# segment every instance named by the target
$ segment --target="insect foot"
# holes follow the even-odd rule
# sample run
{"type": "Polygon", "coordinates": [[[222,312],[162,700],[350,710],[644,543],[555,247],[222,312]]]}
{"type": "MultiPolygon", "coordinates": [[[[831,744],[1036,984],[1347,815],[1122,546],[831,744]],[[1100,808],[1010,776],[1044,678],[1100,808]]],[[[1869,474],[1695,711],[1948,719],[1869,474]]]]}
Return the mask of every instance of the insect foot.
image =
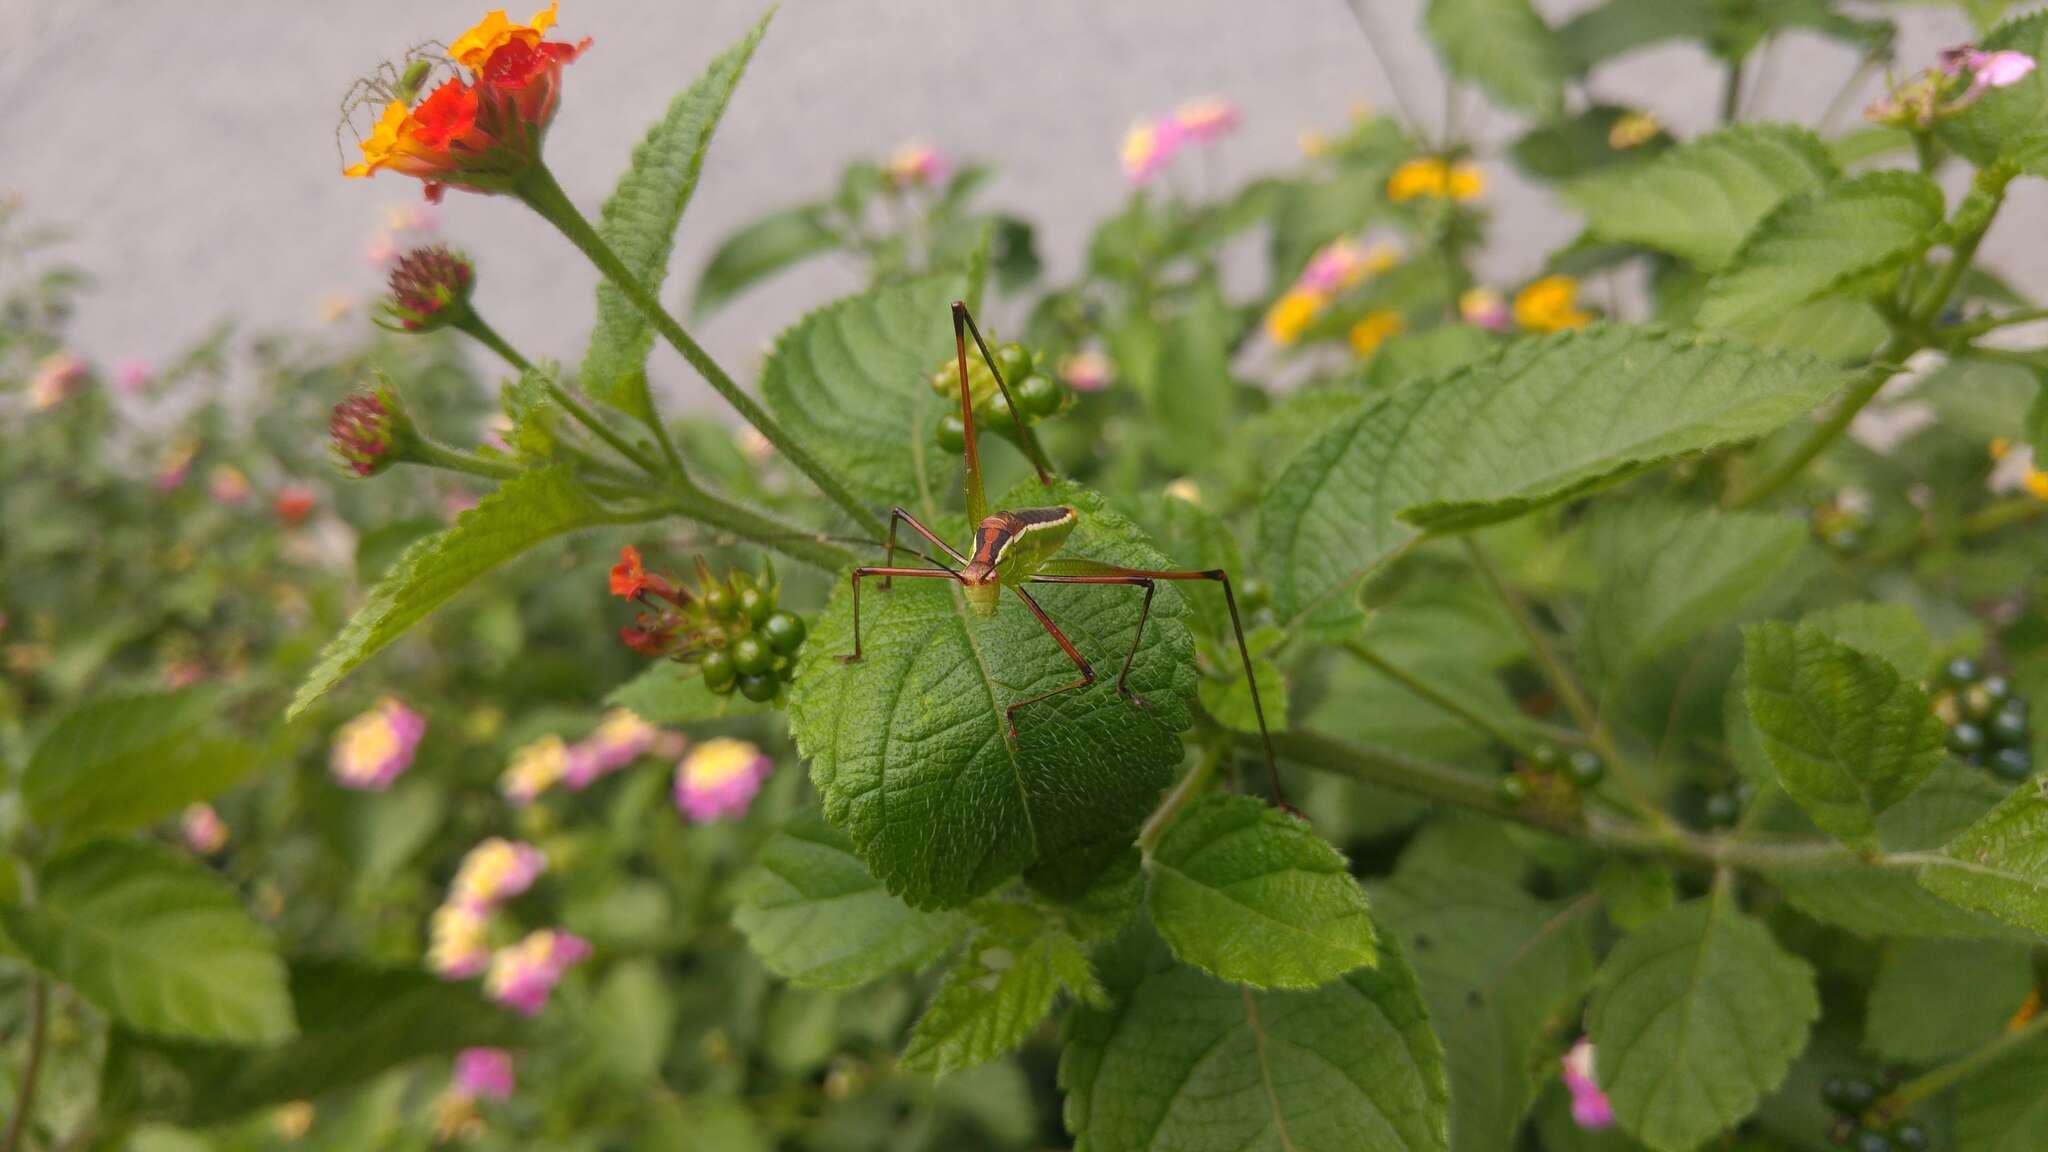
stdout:
{"type": "Polygon", "coordinates": [[[1120,682],[1117,688],[1119,694],[1123,699],[1136,708],[1143,709],[1149,708],[1149,703],[1142,695],[1128,688],[1120,682]]]}

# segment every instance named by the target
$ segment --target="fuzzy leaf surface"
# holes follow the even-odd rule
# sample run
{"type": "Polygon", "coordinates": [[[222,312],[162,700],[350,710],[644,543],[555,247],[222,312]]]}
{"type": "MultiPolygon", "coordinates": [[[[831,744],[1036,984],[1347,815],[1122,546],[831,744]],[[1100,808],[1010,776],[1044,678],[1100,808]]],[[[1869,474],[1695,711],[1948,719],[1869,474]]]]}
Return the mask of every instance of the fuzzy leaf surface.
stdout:
{"type": "Polygon", "coordinates": [[[2048,938],[2048,779],[2037,777],[2023,783],[2003,802],[1944,848],[1941,858],[1920,872],[1922,886],[1961,908],[1984,913],[2040,937],[2048,938]]]}
{"type": "Polygon", "coordinates": [[[198,731],[214,713],[214,696],[198,689],[184,692],[110,697],[87,702],[58,720],[35,749],[22,779],[22,796],[32,822],[59,843],[77,843],[92,835],[140,828],[180,811],[189,803],[210,798],[242,780],[257,764],[253,750],[236,741],[208,738],[198,731]]]}
{"type": "Polygon", "coordinates": [[[1563,109],[1566,62],[1556,37],[1529,0],[1431,0],[1425,12],[1425,26],[1451,72],[1481,88],[1501,103],[1554,119],[1563,109]]]}

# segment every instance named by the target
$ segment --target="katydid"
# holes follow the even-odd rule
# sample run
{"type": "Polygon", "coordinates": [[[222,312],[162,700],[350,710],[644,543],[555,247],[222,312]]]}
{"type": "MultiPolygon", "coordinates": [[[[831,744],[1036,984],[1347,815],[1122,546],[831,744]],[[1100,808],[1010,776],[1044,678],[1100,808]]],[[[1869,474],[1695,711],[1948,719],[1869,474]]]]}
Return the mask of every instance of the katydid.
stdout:
{"type": "Polygon", "coordinates": [[[1117,681],[1117,692],[1132,705],[1143,708],[1146,702],[1126,684],[1159,581],[1214,581],[1221,585],[1261,734],[1273,799],[1285,807],[1272,745],[1230,578],[1225,570],[1181,571],[1128,568],[1059,554],[1079,520],[1076,508],[1059,506],[990,511],[987,506],[977,445],[967,354],[968,335],[989,369],[1018,430],[1018,439],[1043,485],[1052,485],[1050,472],[1020,416],[1007,382],[964,303],[952,304],[964,439],[966,512],[975,529],[968,554],[955,549],[901,506],[892,510],[885,565],[856,567],[851,575],[854,651],[837,658],[844,664],[861,660],[860,593],[864,578],[881,577],[884,592],[897,577],[951,580],[959,585],[969,608],[981,618],[994,616],[1006,588],[1016,596],[1072,662],[1079,675],[1074,680],[1007,705],[1005,712],[1009,740],[1017,740],[1017,713],[1028,705],[1093,684],[1097,677],[1092,665],[1024,587],[1028,584],[1131,586],[1145,589],[1139,621],[1117,681]],[[925,555],[934,568],[895,566],[898,525],[907,525],[958,566],[925,555]]]}

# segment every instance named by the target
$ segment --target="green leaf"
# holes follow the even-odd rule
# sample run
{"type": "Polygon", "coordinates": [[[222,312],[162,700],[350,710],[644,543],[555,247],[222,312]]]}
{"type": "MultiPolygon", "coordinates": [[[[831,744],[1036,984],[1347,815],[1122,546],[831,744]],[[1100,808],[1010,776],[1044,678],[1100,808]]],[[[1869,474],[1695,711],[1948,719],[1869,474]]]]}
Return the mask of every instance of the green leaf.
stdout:
{"type": "Polygon", "coordinates": [[[1767,330],[1788,311],[1830,293],[1869,291],[1878,276],[1894,272],[1923,255],[1935,240],[1946,208],[1940,187],[1917,173],[1881,171],[1848,180],[1784,202],[1759,224],[1731,263],[1710,282],[1696,318],[1700,327],[1744,334],[1767,330]]]}
{"type": "Polygon", "coordinates": [[[917,912],[887,894],[853,854],[846,835],[828,825],[814,806],[795,813],[762,847],[755,871],[740,888],[733,920],[768,970],[801,986],[825,990],[857,987],[894,972],[920,969],[954,946],[966,931],[967,923],[959,914],[917,912]]]}
{"type": "Polygon", "coordinates": [[[1600,968],[1590,1011],[1590,1035],[1597,1054],[1597,1074],[1622,1126],[1657,1152],[1687,1152],[1740,1122],[1783,1080],[1820,1012],[1814,974],[1806,963],[1781,949],[1764,926],[1744,916],[1724,888],[1713,895],[1682,905],[1621,942],[1600,968]]]}
{"type": "Polygon", "coordinates": [[[1800,623],[1818,629],[1844,645],[1881,658],[1904,676],[1917,679],[1928,671],[1933,659],[1933,641],[1911,606],[1897,603],[1851,603],[1808,615],[1800,623]]]}
{"type": "MultiPolygon", "coordinates": [[[[1632,111],[1624,107],[1600,104],[1555,122],[1539,125],[1516,139],[1509,151],[1519,171],[1547,183],[1574,180],[1611,166],[1637,163],[1670,147],[1670,138],[1660,133],[1630,149],[1617,148],[1611,141],[1615,126],[1632,111]]],[[[1446,331],[1469,326],[1445,326],[1446,331]]]]}
{"type": "Polygon", "coordinates": [[[1972,1152],[2029,1152],[2040,1147],[2041,1134],[2048,1129],[2048,1093],[2041,1089],[2048,1080],[2048,1035],[2037,1034],[1961,1084],[1956,1099],[1955,1147],[1972,1152]]]}
{"type": "Polygon", "coordinates": [[[928,471],[950,480],[956,456],[940,461],[932,430],[941,414],[958,408],[957,394],[949,400],[933,393],[927,378],[954,353],[948,305],[962,294],[958,277],[937,277],[885,286],[833,303],[804,317],[779,336],[761,372],[761,389],[768,406],[787,431],[861,497],[872,502],[913,504],[928,471]]]}
{"type": "Polygon", "coordinates": [[[695,666],[672,661],[660,661],[612,691],[606,698],[607,704],[628,709],[650,724],[669,726],[685,725],[726,718],[764,714],[775,710],[773,703],[758,703],[747,699],[736,691],[721,695],[709,691],[695,666]]]}
{"type": "Polygon", "coordinates": [[[1220,450],[1230,425],[1236,386],[1230,372],[1232,314],[1213,278],[1204,280],[1168,325],[1158,373],[1163,386],[1145,397],[1151,417],[1161,434],[1155,440],[1167,465],[1187,472],[1207,462],[1220,450]]]}
{"type": "Polygon", "coordinates": [[[1557,30],[1558,41],[1573,73],[1582,75],[1595,65],[1642,48],[1674,39],[1707,40],[1715,30],[1715,6],[1711,0],[1609,0],[1605,3],[1581,12],[1557,30]]]}
{"type": "Polygon", "coordinates": [[[450,1056],[464,1048],[519,1045],[528,1036],[525,1021],[483,998],[473,985],[450,983],[418,969],[382,969],[351,960],[305,958],[290,963],[290,995],[301,1028],[297,1038],[281,1046],[259,1049],[152,1040],[118,1029],[110,1040],[101,1106],[111,1114],[162,1119],[193,1127],[217,1124],[265,1107],[317,1097],[367,1081],[387,1070],[426,1056],[450,1056]]]}
{"type": "MultiPolygon", "coordinates": [[[[1288,685],[1278,664],[1266,654],[1286,639],[1279,629],[1264,625],[1247,633],[1247,645],[1251,655],[1251,675],[1255,680],[1259,695],[1258,708],[1254,708],[1251,689],[1234,638],[1203,643],[1203,662],[1208,671],[1198,682],[1198,698],[1204,712],[1224,728],[1246,734],[1259,734],[1259,710],[1263,710],[1267,725],[1274,730],[1284,730],[1288,725],[1288,685]]],[[[1213,598],[1221,600],[1220,591],[1213,598]]]]}
{"type": "Polygon", "coordinates": [[[610,1071],[621,1084],[638,1087],[657,1080],[676,1033],[677,1006],[661,969],[647,957],[636,957],[611,966],[590,1005],[587,1027],[588,1042],[596,1063],[610,1071]]]}
{"type": "Polygon", "coordinates": [[[55,860],[40,872],[38,899],[31,905],[0,909],[8,935],[29,959],[121,1023],[152,1034],[244,1043],[277,1043],[296,1032],[284,967],[269,933],[246,914],[231,887],[188,857],[159,846],[129,841],[98,841],[55,860]]]}
{"type": "MultiPolygon", "coordinates": [[[[598,234],[651,295],[658,296],[670,262],[676,229],[691,198],[716,126],[773,13],[768,13],[742,39],[715,59],[691,86],[676,97],[634,151],[630,166],[602,207],[598,234]]],[[[655,337],[653,322],[607,278],[600,278],[597,290],[597,320],[578,376],[582,389],[592,397],[643,420],[655,419],[647,381],[647,362],[655,337]]]]}
{"type": "Polygon", "coordinates": [[[2020,785],[2006,800],[1952,842],[1919,875],[1921,885],[1959,907],[1983,913],[2042,937],[2048,937],[2048,778],[2037,777],[2020,785]]]}
{"type": "Polygon", "coordinates": [[[1610,484],[1670,460],[1761,435],[1801,416],[1838,386],[1842,374],[1807,357],[1654,330],[1603,327],[1516,342],[1499,355],[1440,378],[1407,386],[1342,419],[1294,458],[1260,505],[1260,534],[1277,611],[1288,621],[1338,602],[1365,576],[1425,530],[1444,531],[1504,520],[1610,484]]]}
{"type": "Polygon", "coordinates": [[[1610,678],[1695,640],[1769,591],[1804,552],[1810,530],[1802,521],[1781,515],[1687,510],[1660,502],[1644,501],[1603,511],[1595,522],[1590,546],[1599,579],[1596,606],[1588,621],[1594,645],[1610,678]]]}
{"type": "Polygon", "coordinates": [[[1820,188],[1838,175],[1821,141],[1806,130],[1788,126],[1762,125],[1728,128],[1683,144],[1639,165],[1612,168],[1571,184],[1565,198],[1586,214],[1591,232],[1602,240],[1632,244],[1679,256],[1712,271],[1731,260],[1753,228],[1785,199],[1820,188]]]}
{"type": "Polygon", "coordinates": [[[1222,979],[1263,988],[1312,989],[1376,960],[1374,934],[1365,896],[1339,852],[1311,830],[1305,821],[1253,797],[1212,793],[1184,811],[1169,828],[1152,855],[1147,903],[1153,923],[1178,959],[1222,979]]]}
{"type": "Polygon", "coordinates": [[[700,277],[693,296],[693,316],[703,318],[760,281],[812,257],[836,249],[840,239],[825,222],[826,207],[821,204],[804,204],[765,215],[725,239],[716,249],[700,277]]]}
{"type": "Polygon", "coordinates": [[[1871,986],[1865,1014],[1864,1048],[1887,1062],[1927,1066],[1955,1058],[1998,1036],[2034,985],[2028,948],[2015,944],[1929,940],[1902,940],[1889,943],[1871,986]]]}
{"type": "Polygon", "coordinates": [[[243,780],[257,763],[253,750],[240,742],[207,738],[198,731],[216,710],[214,695],[196,690],[176,693],[109,697],[86,703],[59,719],[35,749],[22,778],[22,798],[35,825],[58,844],[75,844],[95,835],[139,828],[176,813],[192,802],[211,798],[243,780]]]}
{"type": "MultiPolygon", "coordinates": [[[[2013,160],[2034,176],[2048,174],[2048,80],[2038,68],[2023,79],[2005,88],[1988,88],[1960,115],[1944,123],[1938,131],[1940,138],[1981,169],[2001,160],[2013,160]]],[[[2036,11],[2002,24],[1984,37],[1979,46],[1984,51],[2016,50],[2042,60],[2048,51],[2048,12],[2036,11]]]]}
{"type": "Polygon", "coordinates": [[[1855,847],[1869,849],[1878,846],[1876,816],[1908,795],[1945,762],[1944,730],[1925,694],[1882,659],[1839,643],[1816,627],[1764,622],[1745,629],[1745,680],[1749,710],[1782,786],[1824,830],[1855,847]]]}
{"type": "MultiPolygon", "coordinates": [[[[871,579],[862,590],[863,661],[842,665],[837,658],[853,650],[850,596],[842,583],[807,643],[790,703],[791,726],[831,822],[845,829],[871,872],[915,908],[956,906],[1030,867],[1034,882],[1069,892],[1081,890],[1126,849],[1183,759],[1179,733],[1189,725],[1195,673],[1180,593],[1160,585],[1128,683],[1148,703],[1138,708],[1117,695],[1115,674],[1131,644],[1143,596],[1131,587],[1036,585],[1031,594],[1100,673],[1095,685],[1031,704],[1017,714],[1018,740],[1006,738],[1007,706],[1075,680],[1074,665],[1028,611],[1010,595],[990,620],[974,617],[951,582],[899,579],[889,593],[871,579]]],[[[1079,486],[1025,484],[999,507],[1068,505],[1080,510],[1079,523],[1062,554],[1140,568],[1166,565],[1132,524],[1079,486]]],[[[934,529],[964,539],[964,527],[948,517],[934,529]]]]}
{"type": "Polygon", "coordinates": [[[981,923],[913,1029],[900,1063],[908,1069],[942,1076],[991,1062],[1023,1044],[1046,1018],[1062,988],[1089,1002],[1103,1003],[1103,995],[1082,945],[1039,913],[1023,905],[998,905],[976,911],[981,923]]]}
{"type": "Polygon", "coordinates": [[[1529,0],[1431,0],[1425,12],[1425,26],[1450,72],[1482,89],[1499,102],[1551,119],[1562,113],[1566,65],[1556,38],[1529,0]]]}
{"type": "Polygon", "coordinates": [[[1502,876],[1462,864],[1432,862],[1409,852],[1391,879],[1370,891],[1385,930],[1380,942],[1411,957],[1436,1031],[1443,1041],[1451,1089],[1451,1146],[1462,1152],[1489,1152],[1511,1146],[1547,1074],[1554,1022],[1569,1015],[1591,981],[1594,965],[1589,929],[1594,902],[1585,899],[1564,906],[1545,905],[1502,876]]]}
{"type": "Polygon", "coordinates": [[[1474,324],[1446,324],[1421,332],[1399,334],[1388,340],[1356,373],[1357,385],[1366,392],[1389,391],[1415,381],[1445,375],[1498,351],[1500,339],[1474,324]]]}
{"type": "Polygon", "coordinates": [[[287,715],[295,718],[339,680],[475,580],[510,559],[548,539],[591,525],[621,522],[601,509],[576,481],[572,467],[556,465],[517,475],[460,516],[453,527],[412,544],[365,598],[363,606],[322,652],[318,663],[299,688],[287,715]]]}
{"type": "Polygon", "coordinates": [[[1163,946],[1140,931],[1119,942],[1113,970],[1104,971],[1116,1004],[1110,1009],[1081,1008],[1071,1017],[1058,1082],[1067,1093],[1065,1116],[1077,1152],[1150,1152],[1155,1149],[1313,1149],[1317,1152],[1428,1152],[1446,1149],[1446,1090],[1441,1052],[1413,976],[1399,951],[1389,946],[1376,969],[1362,969],[1312,992],[1263,993],[1219,981],[1192,968],[1176,965],[1163,946]]]}

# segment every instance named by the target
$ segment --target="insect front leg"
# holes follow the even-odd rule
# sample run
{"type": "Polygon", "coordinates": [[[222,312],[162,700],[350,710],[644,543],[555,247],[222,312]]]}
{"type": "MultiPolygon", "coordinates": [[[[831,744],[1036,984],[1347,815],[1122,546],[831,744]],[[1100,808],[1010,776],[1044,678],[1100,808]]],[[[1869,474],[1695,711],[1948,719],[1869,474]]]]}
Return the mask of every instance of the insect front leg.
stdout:
{"type": "Polygon", "coordinates": [[[860,616],[860,595],[862,579],[867,576],[882,576],[885,581],[892,577],[921,578],[939,578],[957,581],[959,576],[950,570],[936,569],[873,566],[855,568],[851,575],[853,628],[854,632],[854,649],[852,653],[839,655],[835,658],[842,664],[850,664],[862,660],[862,650],[860,616]]]}

